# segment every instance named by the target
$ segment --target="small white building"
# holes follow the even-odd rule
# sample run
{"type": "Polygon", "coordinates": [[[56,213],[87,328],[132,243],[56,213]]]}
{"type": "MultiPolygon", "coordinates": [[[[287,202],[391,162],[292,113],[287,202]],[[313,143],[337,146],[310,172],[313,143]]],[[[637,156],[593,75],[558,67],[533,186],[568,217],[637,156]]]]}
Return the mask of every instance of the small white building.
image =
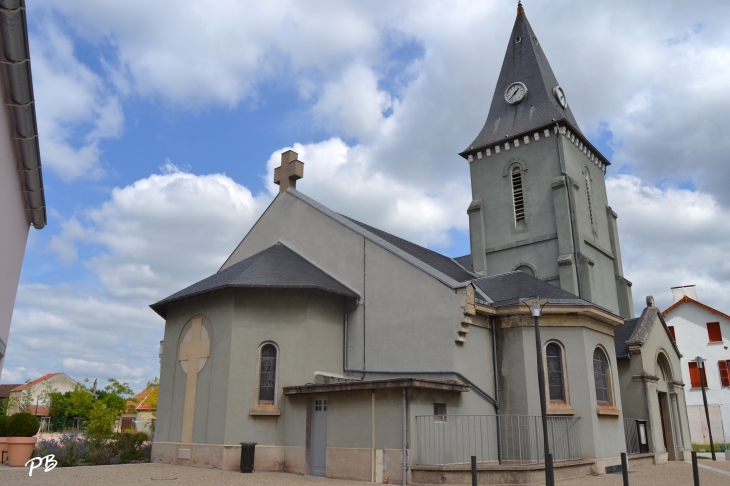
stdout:
{"type": "Polygon", "coordinates": [[[698,301],[695,285],[672,288],[674,303],[662,313],[682,355],[682,380],[687,385],[685,394],[690,424],[690,432],[693,443],[709,444],[709,436],[701,389],[701,370],[704,370],[707,399],[714,443],[730,442],[730,374],[728,370],[730,366],[730,316],[698,301]],[[703,368],[699,368],[694,360],[698,355],[706,360],[703,368]]]}
{"type": "Polygon", "coordinates": [[[63,373],[52,373],[43,376],[15,388],[9,394],[10,402],[7,413],[9,415],[22,411],[27,411],[39,416],[43,416],[47,415],[49,403],[48,402],[48,393],[53,392],[67,393],[74,390],[78,383],[63,373]],[[27,395],[29,406],[26,407],[24,402],[27,395]]]}

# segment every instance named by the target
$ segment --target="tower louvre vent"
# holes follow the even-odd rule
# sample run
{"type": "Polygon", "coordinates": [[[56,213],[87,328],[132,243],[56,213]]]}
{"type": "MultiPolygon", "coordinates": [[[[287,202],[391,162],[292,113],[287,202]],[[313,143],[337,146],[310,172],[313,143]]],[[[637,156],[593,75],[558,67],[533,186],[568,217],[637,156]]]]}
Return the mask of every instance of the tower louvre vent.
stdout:
{"type": "Polygon", "coordinates": [[[512,178],[513,198],[515,217],[515,222],[518,223],[525,220],[524,198],[523,193],[521,171],[519,167],[515,167],[512,171],[512,178]]]}

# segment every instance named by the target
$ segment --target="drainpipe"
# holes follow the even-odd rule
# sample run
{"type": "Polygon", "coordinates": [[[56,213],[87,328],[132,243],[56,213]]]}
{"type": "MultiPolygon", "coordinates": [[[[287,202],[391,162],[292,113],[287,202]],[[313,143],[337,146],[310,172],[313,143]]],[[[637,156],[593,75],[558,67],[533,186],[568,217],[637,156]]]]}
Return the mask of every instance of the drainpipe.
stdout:
{"type": "Polygon", "coordinates": [[[557,122],[555,127],[558,151],[561,174],[565,177],[567,191],[571,229],[571,234],[574,248],[573,253],[575,261],[575,266],[578,289],[578,296],[582,298],[582,291],[578,258],[578,243],[576,239],[575,220],[572,201],[572,196],[571,181],[566,171],[563,157],[561,136],[559,124],[557,122]]]}
{"type": "Polygon", "coordinates": [[[408,461],[407,460],[407,410],[406,412],[407,404],[407,388],[402,388],[402,407],[403,429],[403,448],[402,455],[403,459],[402,464],[402,485],[406,486],[407,482],[408,461]]]}
{"type": "Polygon", "coordinates": [[[497,435],[498,457],[498,461],[499,465],[502,465],[502,446],[501,425],[501,421],[499,399],[499,384],[498,369],[497,365],[498,361],[497,357],[496,336],[496,324],[494,316],[491,316],[492,337],[493,357],[493,365],[496,401],[495,405],[496,415],[497,435]]]}

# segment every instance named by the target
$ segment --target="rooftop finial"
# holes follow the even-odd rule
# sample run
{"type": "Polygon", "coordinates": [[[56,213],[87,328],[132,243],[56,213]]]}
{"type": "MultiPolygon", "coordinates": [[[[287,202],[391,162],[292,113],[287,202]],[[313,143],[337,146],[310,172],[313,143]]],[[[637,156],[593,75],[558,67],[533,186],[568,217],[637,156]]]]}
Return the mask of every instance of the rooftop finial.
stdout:
{"type": "Polygon", "coordinates": [[[517,13],[518,15],[523,14],[525,13],[524,9],[522,5],[521,0],[518,0],[518,6],[517,13]]]}

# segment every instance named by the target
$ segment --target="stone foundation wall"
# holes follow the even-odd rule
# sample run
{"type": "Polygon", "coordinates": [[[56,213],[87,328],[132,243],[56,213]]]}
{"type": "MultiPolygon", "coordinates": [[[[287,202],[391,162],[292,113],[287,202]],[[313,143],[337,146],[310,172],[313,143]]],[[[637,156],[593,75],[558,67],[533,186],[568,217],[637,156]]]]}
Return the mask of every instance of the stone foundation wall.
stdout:
{"type": "MultiPolygon", "coordinates": [[[[198,467],[240,470],[241,445],[201,444],[186,444],[167,442],[153,442],[152,451],[152,462],[198,467]]],[[[370,482],[373,474],[373,456],[371,448],[350,448],[328,447],[326,454],[326,477],[331,478],[357,480],[370,482]]],[[[306,447],[288,446],[257,445],[255,451],[254,470],[284,472],[306,475],[310,474],[306,447]]],[[[382,476],[389,476],[390,482],[400,483],[402,476],[402,451],[398,449],[384,449],[382,456],[382,476]]]]}

